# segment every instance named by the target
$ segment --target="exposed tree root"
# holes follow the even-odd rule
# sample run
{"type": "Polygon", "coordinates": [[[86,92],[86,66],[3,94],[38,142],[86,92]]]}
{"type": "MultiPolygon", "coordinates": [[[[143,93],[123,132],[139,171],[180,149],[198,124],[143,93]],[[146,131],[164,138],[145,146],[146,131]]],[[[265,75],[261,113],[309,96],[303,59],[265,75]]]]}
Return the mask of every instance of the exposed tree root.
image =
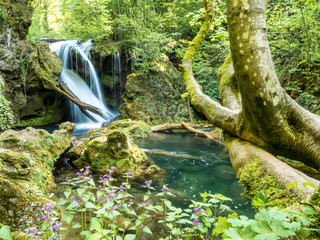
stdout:
{"type": "Polygon", "coordinates": [[[225,134],[226,144],[228,148],[231,160],[232,165],[236,173],[250,161],[257,159],[259,159],[266,168],[268,172],[272,174],[282,185],[286,186],[292,182],[296,182],[299,188],[292,188],[292,191],[302,199],[306,200],[312,195],[315,189],[309,186],[304,187],[303,183],[307,182],[311,183],[317,187],[320,185],[320,181],[309,177],[303,173],[295,169],[283,162],[279,160],[274,156],[266,151],[246,141],[241,140],[238,138],[233,137],[229,134],[225,134]]]}

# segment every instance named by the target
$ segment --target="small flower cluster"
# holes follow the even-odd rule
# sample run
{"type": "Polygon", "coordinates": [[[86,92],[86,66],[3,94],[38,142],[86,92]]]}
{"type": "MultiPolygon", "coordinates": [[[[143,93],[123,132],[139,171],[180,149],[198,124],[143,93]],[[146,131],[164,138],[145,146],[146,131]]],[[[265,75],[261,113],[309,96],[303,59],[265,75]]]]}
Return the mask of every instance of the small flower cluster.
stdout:
{"type": "Polygon", "coordinates": [[[43,207],[45,211],[45,215],[42,216],[43,220],[44,220],[42,224],[41,231],[36,229],[36,228],[27,229],[26,232],[28,234],[26,238],[27,240],[36,239],[44,239],[44,240],[48,239],[52,239],[56,240],[61,239],[60,231],[61,229],[62,224],[59,220],[58,216],[59,214],[54,210],[56,206],[47,204],[43,206],[43,207]]]}

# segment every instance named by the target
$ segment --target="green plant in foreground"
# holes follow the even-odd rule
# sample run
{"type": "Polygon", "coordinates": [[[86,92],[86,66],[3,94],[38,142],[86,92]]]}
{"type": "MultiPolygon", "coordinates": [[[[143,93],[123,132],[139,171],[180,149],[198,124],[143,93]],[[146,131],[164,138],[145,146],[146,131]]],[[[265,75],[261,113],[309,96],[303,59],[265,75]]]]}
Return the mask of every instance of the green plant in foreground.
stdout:
{"type": "MultiPolygon", "coordinates": [[[[151,186],[153,181],[146,181],[144,186],[147,190],[141,200],[136,200],[129,192],[131,186],[129,181],[132,177],[130,172],[124,177],[125,181],[121,183],[111,176],[116,168],[108,169],[106,175],[99,178],[99,183],[97,187],[88,167],[84,170],[77,172],[77,177],[66,181],[67,189],[64,193],[66,200],[62,203],[67,205],[65,209],[66,213],[62,219],[70,226],[74,239],[97,240],[129,240],[140,239],[142,233],[148,234],[151,239],[152,232],[149,223],[160,224],[165,233],[159,240],[184,239],[188,240],[195,239],[204,239],[208,240],[220,238],[232,240],[241,239],[255,240],[266,239],[270,240],[294,237],[309,236],[311,231],[319,231],[319,229],[306,228],[313,223],[313,219],[318,213],[311,205],[303,206],[300,211],[289,209],[267,209],[274,206],[269,202],[269,197],[259,191],[251,203],[260,210],[252,220],[245,216],[239,216],[223,203],[232,200],[220,194],[201,193],[202,202],[192,201],[188,209],[176,208],[169,199],[174,196],[165,184],[160,193],[153,195],[151,191],[156,190],[151,186]],[[75,215],[80,216],[80,220],[76,220],[75,215]],[[160,197],[160,201],[155,200],[160,197]]],[[[44,217],[44,222],[40,231],[33,228],[27,230],[28,235],[27,239],[60,239],[61,224],[58,220],[58,215],[53,206],[45,205],[45,209],[47,213],[44,217]]]]}
{"type": "Polygon", "coordinates": [[[27,233],[26,240],[40,239],[44,239],[51,240],[61,239],[61,237],[60,232],[62,223],[59,220],[59,215],[57,211],[55,211],[55,206],[53,205],[46,204],[45,206],[44,204],[45,215],[43,216],[43,220],[44,220],[39,230],[34,227],[25,230],[27,233]]]}
{"type": "Polygon", "coordinates": [[[2,224],[0,224],[0,239],[3,240],[11,240],[13,239],[12,236],[10,229],[10,227],[8,226],[6,226],[2,224]]]}

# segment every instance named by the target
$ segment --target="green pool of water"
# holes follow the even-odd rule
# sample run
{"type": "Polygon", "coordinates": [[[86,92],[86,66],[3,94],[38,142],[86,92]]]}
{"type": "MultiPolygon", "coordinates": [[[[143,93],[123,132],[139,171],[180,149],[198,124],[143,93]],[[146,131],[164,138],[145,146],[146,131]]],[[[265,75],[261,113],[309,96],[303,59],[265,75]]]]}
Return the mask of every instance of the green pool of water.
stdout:
{"type": "Polygon", "coordinates": [[[150,138],[134,140],[139,147],[147,149],[164,151],[190,155],[188,158],[179,158],[161,155],[148,154],[154,160],[157,165],[166,170],[166,175],[165,184],[175,192],[179,193],[179,198],[176,202],[182,206],[190,203],[190,199],[201,201],[200,193],[206,192],[211,193],[220,193],[234,200],[226,204],[239,214],[252,217],[254,212],[248,198],[241,196],[243,189],[240,185],[231,165],[229,156],[224,147],[204,137],[198,137],[192,133],[156,133],[150,138]]]}

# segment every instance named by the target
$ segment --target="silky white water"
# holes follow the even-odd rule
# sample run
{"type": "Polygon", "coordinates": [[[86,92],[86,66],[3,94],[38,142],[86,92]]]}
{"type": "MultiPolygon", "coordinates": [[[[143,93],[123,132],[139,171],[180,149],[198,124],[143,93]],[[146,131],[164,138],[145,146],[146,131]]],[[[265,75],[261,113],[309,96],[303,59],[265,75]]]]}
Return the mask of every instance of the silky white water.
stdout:
{"type": "Polygon", "coordinates": [[[103,110],[105,117],[103,118],[96,114],[90,113],[95,121],[92,120],[82,113],[79,107],[70,101],[70,113],[72,122],[76,123],[76,129],[88,129],[100,127],[103,122],[107,122],[113,119],[118,113],[112,111],[105,105],[104,101],[103,92],[102,92],[99,79],[95,69],[90,59],[90,50],[93,46],[91,40],[82,43],[76,40],[71,40],[67,41],[62,41],[49,44],[51,50],[57,53],[63,64],[63,68],[60,79],[78,98],[82,102],[103,110]],[[79,73],[79,66],[83,69],[81,77],[79,73]]]}

